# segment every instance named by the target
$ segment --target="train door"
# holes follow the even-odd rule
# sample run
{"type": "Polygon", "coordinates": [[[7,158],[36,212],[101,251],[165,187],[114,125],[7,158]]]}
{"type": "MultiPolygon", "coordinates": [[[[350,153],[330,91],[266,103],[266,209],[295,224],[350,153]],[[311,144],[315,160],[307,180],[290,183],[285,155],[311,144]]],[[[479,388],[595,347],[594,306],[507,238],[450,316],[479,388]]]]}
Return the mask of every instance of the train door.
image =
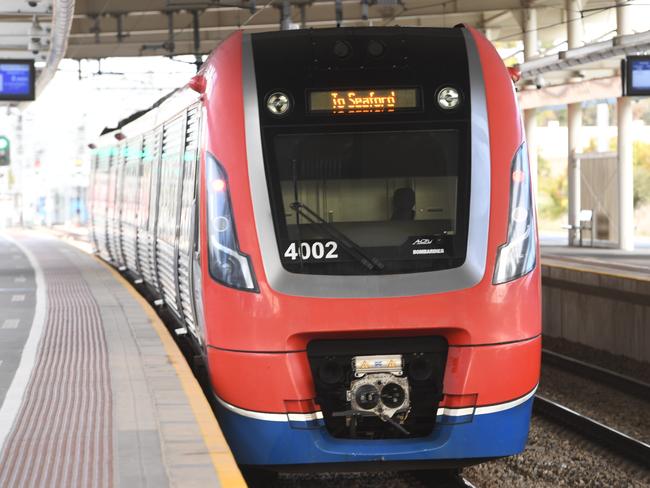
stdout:
{"type": "Polygon", "coordinates": [[[196,187],[198,159],[198,140],[200,132],[200,107],[196,105],[189,108],[187,112],[183,158],[183,170],[181,202],[179,221],[177,275],[179,291],[180,307],[186,325],[191,334],[201,343],[202,336],[197,328],[197,319],[194,301],[194,294],[193,277],[195,272],[193,268],[195,213],[196,199],[196,187]]]}
{"type": "Polygon", "coordinates": [[[163,140],[160,163],[160,192],[158,209],[159,213],[157,225],[156,247],[155,260],[157,273],[159,278],[164,302],[177,317],[182,319],[178,296],[177,275],[177,249],[179,200],[182,166],[181,162],[185,137],[185,119],[184,114],[165,123],[163,127],[163,140]]]}
{"type": "MultiPolygon", "coordinates": [[[[195,191],[195,198],[192,209],[192,236],[191,247],[192,251],[191,256],[191,279],[192,307],[194,312],[195,322],[195,329],[194,334],[201,346],[204,346],[205,340],[205,322],[202,295],[202,281],[200,243],[201,242],[200,211],[199,176],[200,172],[197,164],[195,191]]],[[[200,155],[198,159],[200,162],[200,155]]]]}
{"type": "Polygon", "coordinates": [[[141,273],[138,265],[137,252],[137,205],[140,190],[138,174],[139,170],[142,148],[142,137],[139,136],[129,141],[124,168],[124,189],[122,222],[123,242],[123,250],[126,266],[134,276],[140,277],[141,273]]]}
{"type": "Polygon", "coordinates": [[[110,148],[104,148],[99,151],[98,160],[98,165],[95,176],[95,185],[93,211],[93,215],[97,250],[100,256],[107,261],[111,258],[108,250],[107,219],[108,192],[109,188],[110,148]]]}
{"type": "Polygon", "coordinates": [[[196,322],[196,336],[200,345],[204,348],[206,338],[205,331],[205,319],[202,294],[203,286],[200,245],[201,241],[200,210],[201,206],[200,181],[200,177],[201,173],[200,169],[201,153],[199,144],[197,159],[194,193],[195,197],[193,202],[191,219],[192,223],[191,260],[192,305],[196,322]]]}
{"type": "Polygon", "coordinates": [[[97,222],[95,216],[95,208],[97,199],[99,160],[98,151],[93,151],[91,158],[91,168],[89,186],[89,190],[87,194],[87,206],[90,210],[88,224],[90,231],[90,240],[94,249],[98,249],[97,232],[96,226],[97,222]]]}
{"type": "Polygon", "coordinates": [[[126,154],[128,150],[128,146],[125,141],[118,147],[117,163],[115,173],[115,184],[114,233],[115,252],[114,257],[116,263],[120,271],[126,270],[126,266],[124,252],[124,213],[126,196],[125,187],[125,172],[126,154]]]}
{"type": "Polygon", "coordinates": [[[115,219],[116,195],[116,174],[118,162],[118,158],[117,154],[119,150],[117,147],[111,147],[110,152],[108,166],[108,180],[106,200],[106,241],[107,247],[106,251],[108,260],[112,262],[116,262],[116,253],[114,237],[115,231],[115,227],[114,223],[115,219]]]}
{"type": "Polygon", "coordinates": [[[157,296],[162,296],[160,280],[156,264],[156,257],[159,205],[162,140],[162,127],[157,127],[154,132],[152,144],[152,154],[150,182],[149,205],[149,214],[147,232],[149,237],[148,256],[149,261],[148,265],[151,272],[151,287],[157,296]]]}
{"type": "Polygon", "coordinates": [[[150,210],[152,187],[152,170],[154,165],[157,141],[156,132],[152,130],[143,136],[142,153],[139,163],[138,177],[139,193],[137,216],[137,237],[136,241],[138,268],[139,272],[147,285],[154,288],[154,274],[151,262],[151,235],[149,231],[150,210]]]}

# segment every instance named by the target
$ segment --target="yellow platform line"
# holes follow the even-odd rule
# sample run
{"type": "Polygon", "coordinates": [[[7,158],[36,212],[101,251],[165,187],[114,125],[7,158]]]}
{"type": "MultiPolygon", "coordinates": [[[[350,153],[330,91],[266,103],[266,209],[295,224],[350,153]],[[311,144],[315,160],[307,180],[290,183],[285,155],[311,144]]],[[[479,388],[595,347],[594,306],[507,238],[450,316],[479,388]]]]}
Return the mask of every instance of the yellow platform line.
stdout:
{"type": "Polygon", "coordinates": [[[166,353],[177,374],[201,432],[205,444],[218,477],[223,487],[230,488],[247,487],[244,480],[204,393],[181,352],[171,336],[168,330],[150,305],[119,272],[98,257],[94,256],[96,260],[108,269],[118,281],[123,285],[142,307],[162,342],[166,353]]]}

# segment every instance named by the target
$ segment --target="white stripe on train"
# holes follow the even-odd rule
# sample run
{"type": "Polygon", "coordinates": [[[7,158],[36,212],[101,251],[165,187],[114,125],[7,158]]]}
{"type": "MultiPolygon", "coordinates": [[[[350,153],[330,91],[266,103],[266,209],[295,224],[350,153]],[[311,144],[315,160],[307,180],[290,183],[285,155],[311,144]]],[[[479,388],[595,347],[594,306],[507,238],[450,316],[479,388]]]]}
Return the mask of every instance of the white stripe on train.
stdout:
{"type": "MultiPolygon", "coordinates": [[[[258,420],[278,422],[301,421],[305,422],[323,419],[323,415],[321,411],[306,413],[271,413],[248,410],[232,405],[215,395],[216,398],[223,407],[239,415],[258,420]]],[[[458,408],[442,407],[437,409],[437,416],[448,416],[457,417],[471,415],[479,415],[495,413],[507,410],[523,404],[531,398],[537,390],[537,385],[532,391],[521,397],[504,403],[480,407],[466,407],[458,408]]]]}

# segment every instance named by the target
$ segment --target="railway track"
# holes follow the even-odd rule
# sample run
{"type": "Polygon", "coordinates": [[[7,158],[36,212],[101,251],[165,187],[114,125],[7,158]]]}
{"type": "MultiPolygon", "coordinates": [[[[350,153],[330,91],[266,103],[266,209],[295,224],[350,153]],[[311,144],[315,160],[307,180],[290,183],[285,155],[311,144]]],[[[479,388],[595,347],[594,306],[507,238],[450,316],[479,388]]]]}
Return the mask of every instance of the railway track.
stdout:
{"type": "MultiPolygon", "coordinates": [[[[650,445],[547,398],[538,394],[535,399],[534,412],[564,425],[595,442],[615,451],[626,458],[633,460],[645,467],[650,469],[650,445]]],[[[646,401],[650,401],[650,385],[621,374],[547,350],[543,350],[542,357],[543,364],[560,368],[588,379],[605,384],[622,392],[636,397],[646,401]]]]}
{"type": "Polygon", "coordinates": [[[642,382],[634,378],[611,371],[567,356],[543,349],[542,354],[542,362],[547,365],[556,367],[607,385],[622,392],[650,402],[650,384],[642,382]]]}

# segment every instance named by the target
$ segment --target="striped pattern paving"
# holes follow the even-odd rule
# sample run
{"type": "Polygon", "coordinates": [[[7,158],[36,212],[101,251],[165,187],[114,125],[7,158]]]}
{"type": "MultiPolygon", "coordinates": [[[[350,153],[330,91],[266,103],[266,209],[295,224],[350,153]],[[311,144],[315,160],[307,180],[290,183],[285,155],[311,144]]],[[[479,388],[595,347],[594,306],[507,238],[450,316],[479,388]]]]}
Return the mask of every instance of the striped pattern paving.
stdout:
{"type": "Polygon", "coordinates": [[[30,487],[49,486],[72,487],[109,487],[113,485],[113,441],[111,388],[107,347],[98,306],[88,286],[74,264],[54,246],[42,246],[28,240],[22,242],[33,252],[43,270],[47,290],[46,321],[37,356],[19,414],[0,454],[0,487],[30,487]]]}

